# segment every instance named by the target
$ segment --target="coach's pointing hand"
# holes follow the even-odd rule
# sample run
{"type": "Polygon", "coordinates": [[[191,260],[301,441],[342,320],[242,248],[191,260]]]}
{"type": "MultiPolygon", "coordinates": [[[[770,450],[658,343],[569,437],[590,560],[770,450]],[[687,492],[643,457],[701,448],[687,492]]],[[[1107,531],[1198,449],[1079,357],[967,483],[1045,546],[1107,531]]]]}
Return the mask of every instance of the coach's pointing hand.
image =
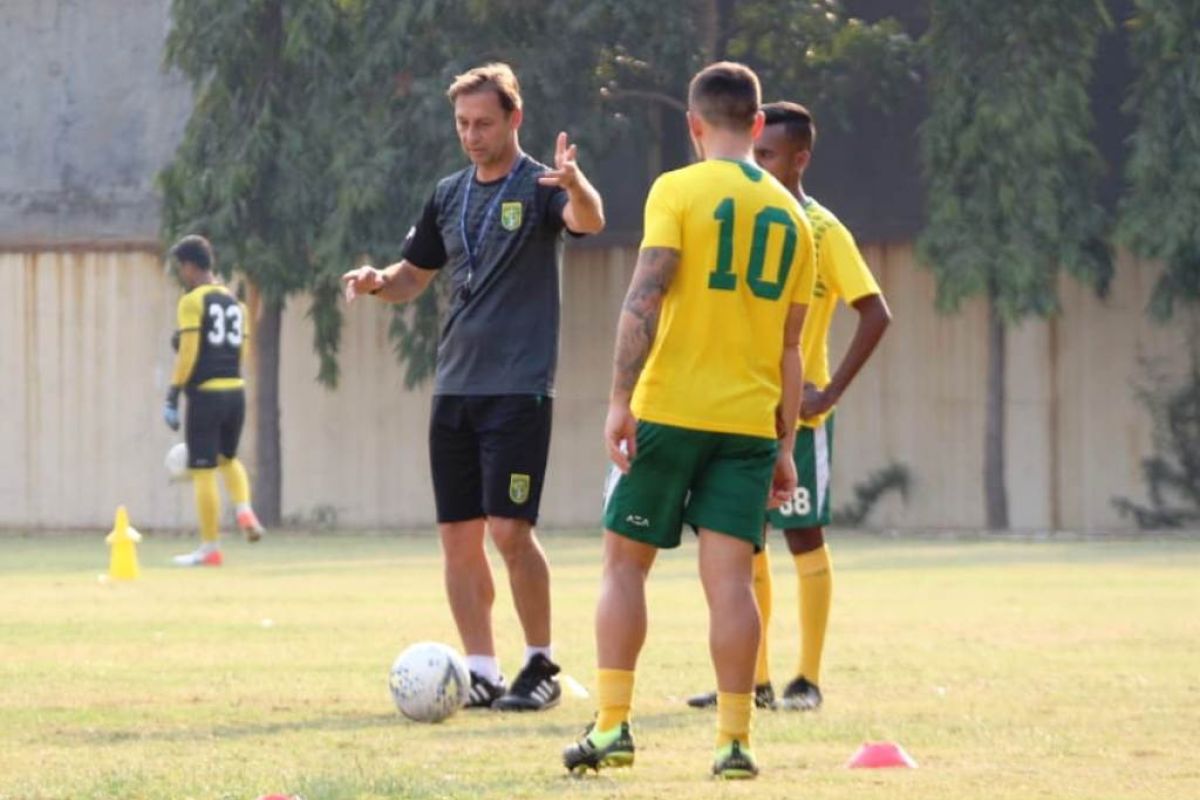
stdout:
{"type": "Polygon", "coordinates": [[[386,282],[382,272],[370,266],[366,265],[347,272],[340,278],[344,284],[344,294],[346,302],[350,303],[359,295],[372,293],[382,288],[386,282]]]}

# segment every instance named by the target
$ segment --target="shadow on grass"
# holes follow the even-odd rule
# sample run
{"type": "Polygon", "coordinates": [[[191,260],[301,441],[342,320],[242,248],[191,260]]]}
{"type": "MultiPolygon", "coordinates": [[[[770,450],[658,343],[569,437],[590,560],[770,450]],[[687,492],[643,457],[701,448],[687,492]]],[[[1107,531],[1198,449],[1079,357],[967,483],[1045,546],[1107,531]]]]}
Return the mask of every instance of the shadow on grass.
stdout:
{"type": "Polygon", "coordinates": [[[392,727],[407,722],[394,714],[333,717],[285,722],[151,730],[141,729],[109,729],[87,728],[60,732],[58,736],[63,739],[74,740],[81,744],[114,744],[131,741],[152,742],[177,742],[251,738],[294,732],[329,731],[350,731],[392,727]]]}
{"type": "MultiPolygon", "coordinates": [[[[546,723],[517,727],[506,727],[506,731],[523,735],[563,738],[564,743],[580,735],[589,720],[586,716],[591,712],[581,710],[578,719],[564,723],[546,723]]],[[[694,715],[684,711],[640,716],[635,717],[633,723],[636,729],[672,729],[678,727],[680,722],[694,715]]],[[[498,734],[495,725],[464,730],[457,727],[453,728],[451,735],[457,740],[476,738],[495,738],[498,734]]],[[[470,719],[497,720],[509,721],[513,719],[528,720],[537,714],[526,713],[504,714],[499,712],[477,711],[467,713],[470,719]]]]}
{"type": "MultiPolygon", "coordinates": [[[[246,739],[297,732],[339,732],[412,726],[444,731],[444,735],[457,741],[472,739],[493,739],[510,735],[562,738],[566,742],[582,732],[586,723],[582,712],[578,721],[514,726],[507,724],[516,719],[529,722],[533,714],[503,714],[499,712],[476,711],[459,713],[457,725],[431,726],[410,721],[396,714],[332,717],[284,722],[152,730],[123,728],[119,729],[86,728],[59,732],[57,738],[84,745],[117,744],[128,742],[179,742],[246,739]],[[468,728],[462,726],[477,721],[485,724],[468,728]]],[[[695,715],[682,711],[637,717],[635,723],[641,729],[671,729],[679,726],[680,722],[695,715]]]]}

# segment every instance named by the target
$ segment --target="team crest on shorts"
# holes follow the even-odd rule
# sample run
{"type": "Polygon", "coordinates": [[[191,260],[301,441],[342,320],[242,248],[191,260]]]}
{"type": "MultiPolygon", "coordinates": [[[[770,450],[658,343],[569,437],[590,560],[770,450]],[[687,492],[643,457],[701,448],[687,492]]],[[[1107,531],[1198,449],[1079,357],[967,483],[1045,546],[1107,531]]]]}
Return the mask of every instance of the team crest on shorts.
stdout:
{"type": "Polygon", "coordinates": [[[509,496],[511,501],[516,504],[524,504],[529,498],[531,483],[530,475],[526,474],[513,473],[510,475],[509,496]]]}
{"type": "Polygon", "coordinates": [[[502,203],[501,208],[500,222],[502,227],[506,230],[511,231],[516,231],[521,227],[523,214],[523,205],[521,201],[508,201],[502,203]]]}

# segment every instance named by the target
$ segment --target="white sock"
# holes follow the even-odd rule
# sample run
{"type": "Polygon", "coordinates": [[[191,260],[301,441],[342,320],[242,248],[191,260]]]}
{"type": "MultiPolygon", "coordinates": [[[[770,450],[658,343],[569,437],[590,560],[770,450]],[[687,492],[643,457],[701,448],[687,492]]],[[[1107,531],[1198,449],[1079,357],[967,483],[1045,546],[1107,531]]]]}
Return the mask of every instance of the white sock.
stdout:
{"type": "Polygon", "coordinates": [[[247,511],[251,511],[252,507],[250,503],[246,502],[247,503],[238,503],[236,506],[235,512],[239,514],[247,511]]]}
{"type": "Polygon", "coordinates": [[[493,655],[478,655],[468,654],[466,658],[468,669],[474,673],[494,684],[500,683],[501,675],[499,664],[497,657],[493,655]]]}
{"type": "Polygon", "coordinates": [[[199,548],[198,548],[201,553],[207,554],[219,550],[219,542],[202,542],[199,548]]]}
{"type": "Polygon", "coordinates": [[[528,664],[536,654],[543,654],[548,660],[553,661],[552,648],[552,644],[544,646],[532,646],[526,645],[525,650],[525,663],[528,664]]]}

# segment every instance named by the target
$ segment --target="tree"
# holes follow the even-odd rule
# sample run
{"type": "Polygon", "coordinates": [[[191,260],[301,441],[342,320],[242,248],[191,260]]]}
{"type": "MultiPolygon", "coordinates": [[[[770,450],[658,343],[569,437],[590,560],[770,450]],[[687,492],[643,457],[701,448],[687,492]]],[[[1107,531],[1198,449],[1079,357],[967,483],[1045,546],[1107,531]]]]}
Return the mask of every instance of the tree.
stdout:
{"type": "Polygon", "coordinates": [[[1192,0],[1137,0],[1136,13],[1130,21],[1132,57],[1138,72],[1124,107],[1138,118],[1126,170],[1129,189],[1121,204],[1118,239],[1139,256],[1160,261],[1164,269],[1157,283],[1148,308],[1152,316],[1163,321],[1171,317],[1176,301],[1200,304],[1200,93],[1200,4],[1192,0]]]}
{"type": "Polygon", "coordinates": [[[1110,22],[1100,0],[1067,0],[1055,3],[1026,0],[998,3],[987,0],[933,0],[930,28],[925,39],[931,111],[921,133],[928,187],[928,225],[917,242],[922,261],[933,271],[937,284],[937,305],[942,311],[955,312],[966,298],[983,295],[988,309],[987,415],[983,472],[987,526],[996,529],[1007,528],[1009,519],[1004,474],[1005,327],[1029,316],[1045,317],[1058,313],[1057,277],[1061,267],[1103,294],[1112,276],[1112,262],[1104,237],[1106,221],[1093,189],[1103,164],[1088,135],[1092,124],[1087,90],[1097,38],[1110,22]]]}
{"type": "MultiPolygon", "coordinates": [[[[1121,202],[1118,240],[1139,256],[1159,262],[1163,266],[1148,307],[1149,315],[1163,323],[1173,317],[1178,303],[1200,316],[1200,155],[1200,4],[1192,0],[1138,0],[1134,16],[1129,21],[1132,60],[1138,70],[1124,107],[1137,118],[1126,174],[1129,190],[1121,202]]],[[[1174,386],[1166,376],[1156,374],[1138,394],[1154,420],[1154,455],[1142,463],[1150,504],[1142,505],[1123,497],[1114,500],[1115,507],[1143,528],[1176,527],[1200,520],[1200,351],[1193,324],[1184,336],[1192,366],[1184,382],[1174,386]]]]}
{"type": "MultiPolygon", "coordinates": [[[[334,285],[315,257],[316,236],[334,201],[325,184],[340,122],[334,102],[348,39],[341,8],[334,2],[285,3],[281,0],[248,0],[237,5],[215,0],[173,0],[165,61],[192,80],[196,100],[178,151],[159,178],[163,194],[162,234],[167,242],[186,232],[203,233],[215,242],[221,272],[239,271],[249,279],[262,301],[252,333],[256,353],[254,393],[257,426],[255,492],[257,510],[269,525],[279,522],[281,493],[279,410],[279,351],[282,316],[288,296],[307,291],[327,294],[334,285]]],[[[318,352],[322,356],[321,381],[335,383],[338,324],[323,310],[316,314],[318,352]]]]}
{"type": "MultiPolygon", "coordinates": [[[[686,86],[692,74],[709,62],[729,58],[743,61],[757,70],[768,97],[796,97],[846,126],[851,105],[865,103],[885,108],[916,80],[916,51],[910,38],[893,19],[869,25],[847,14],[838,0],[776,0],[772,2],[731,2],[727,0],[689,0],[687,12],[665,17],[658,2],[608,2],[615,35],[598,51],[597,72],[602,95],[615,109],[666,110],[680,113],[686,109],[686,86]]],[[[660,130],[661,123],[643,121],[642,135],[652,136],[660,130]]]]}

